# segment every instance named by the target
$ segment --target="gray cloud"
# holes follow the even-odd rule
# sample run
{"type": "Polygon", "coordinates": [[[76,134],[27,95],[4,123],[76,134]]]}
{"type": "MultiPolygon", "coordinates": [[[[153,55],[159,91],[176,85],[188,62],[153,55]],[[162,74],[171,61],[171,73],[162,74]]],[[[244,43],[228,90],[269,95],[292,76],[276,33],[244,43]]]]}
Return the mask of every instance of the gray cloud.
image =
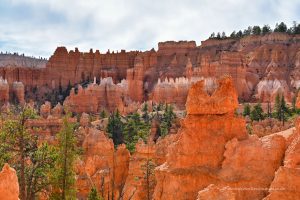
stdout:
{"type": "Polygon", "coordinates": [[[198,44],[213,32],[220,32],[225,31],[228,35],[234,30],[244,29],[248,26],[268,24],[274,26],[276,22],[284,21],[289,25],[294,21],[299,19],[300,4],[298,0],[281,1],[277,0],[254,0],[250,1],[244,0],[184,0],[154,0],[150,1],[142,0],[112,0],[108,1],[88,0],[51,0],[47,1],[31,0],[24,1],[20,0],[1,0],[0,11],[0,51],[18,51],[29,55],[42,56],[50,56],[57,46],[66,46],[70,49],[76,47],[87,52],[88,48],[99,49],[104,53],[107,49],[116,50],[124,49],[133,50],[146,50],[156,46],[159,41],[172,40],[195,40],[198,44]]]}

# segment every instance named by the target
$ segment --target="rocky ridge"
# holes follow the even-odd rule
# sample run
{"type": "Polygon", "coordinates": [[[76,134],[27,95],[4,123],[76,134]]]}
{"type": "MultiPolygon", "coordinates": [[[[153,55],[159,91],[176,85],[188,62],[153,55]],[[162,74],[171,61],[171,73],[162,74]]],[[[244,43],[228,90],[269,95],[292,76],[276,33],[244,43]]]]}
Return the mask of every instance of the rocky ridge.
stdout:
{"type": "MultiPolygon", "coordinates": [[[[170,101],[170,96],[182,96],[171,100],[180,108],[184,107],[187,94],[187,88],[192,84],[187,84],[181,87],[176,83],[176,79],[185,78],[189,80],[196,79],[215,79],[227,74],[231,75],[240,100],[247,101],[273,101],[277,93],[283,93],[290,102],[295,90],[299,85],[300,76],[298,72],[300,55],[299,51],[300,39],[299,35],[290,35],[282,33],[273,33],[262,36],[249,36],[238,39],[227,39],[223,40],[209,39],[197,46],[194,41],[175,41],[159,42],[157,51],[153,50],[142,52],[137,51],[125,52],[127,51],[101,53],[97,50],[83,53],[77,49],[69,51],[64,47],[58,47],[44,67],[25,67],[19,63],[12,66],[4,65],[0,68],[0,76],[7,81],[9,87],[14,81],[23,82],[26,101],[31,98],[39,100],[48,93],[52,91],[58,91],[61,87],[64,91],[67,87],[82,83],[92,82],[95,76],[98,84],[102,78],[111,77],[115,85],[125,78],[128,83],[128,89],[125,97],[134,102],[141,102],[153,99],[162,103],[170,101]],[[174,79],[174,85],[171,81],[168,87],[160,84],[166,80],[174,79]]],[[[0,90],[0,97],[6,95],[5,91],[0,90]]]]}

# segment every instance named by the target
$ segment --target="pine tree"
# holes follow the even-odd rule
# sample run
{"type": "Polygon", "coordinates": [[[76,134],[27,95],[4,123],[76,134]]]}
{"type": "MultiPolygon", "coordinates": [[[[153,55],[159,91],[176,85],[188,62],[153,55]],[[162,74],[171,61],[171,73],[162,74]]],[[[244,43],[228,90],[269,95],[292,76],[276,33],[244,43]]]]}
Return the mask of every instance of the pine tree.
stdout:
{"type": "Polygon", "coordinates": [[[281,106],[281,99],[279,94],[277,94],[275,100],[275,104],[274,109],[275,107],[275,119],[276,117],[279,121],[281,118],[281,111],[282,113],[281,106]]]}
{"type": "Polygon", "coordinates": [[[107,117],[107,115],[105,111],[106,110],[102,110],[102,112],[100,114],[100,118],[102,118],[102,119],[107,117]]]}
{"type": "Polygon", "coordinates": [[[279,94],[276,95],[275,104],[275,114],[277,119],[281,121],[282,121],[283,125],[284,125],[285,120],[286,122],[287,116],[285,115],[289,115],[291,114],[289,109],[287,105],[286,104],[284,97],[284,95],[280,96],[279,94]]]}
{"type": "Polygon", "coordinates": [[[236,37],[241,38],[243,36],[243,32],[240,30],[236,33],[236,37]]]}
{"type": "Polygon", "coordinates": [[[287,27],[285,23],[283,22],[282,21],[279,25],[277,22],[275,29],[274,28],[274,32],[283,32],[283,33],[287,32],[287,27]]]}
{"type": "Polygon", "coordinates": [[[234,31],[230,34],[230,38],[235,38],[236,36],[236,31],[234,31]]]}
{"type": "Polygon", "coordinates": [[[212,39],[216,38],[215,37],[215,33],[213,32],[210,36],[209,38],[212,39]]]}
{"type": "Polygon", "coordinates": [[[286,115],[290,115],[290,113],[289,109],[286,104],[285,100],[284,95],[282,95],[281,100],[281,111],[282,109],[281,114],[281,120],[284,126],[284,123],[287,119],[286,115]]]}
{"type": "Polygon", "coordinates": [[[297,112],[296,104],[297,100],[297,98],[299,90],[297,89],[295,92],[295,93],[292,99],[292,112],[295,113],[297,112]]]}
{"type": "Polygon", "coordinates": [[[123,132],[124,125],[122,121],[121,122],[121,117],[119,112],[117,109],[117,111],[112,113],[109,118],[108,120],[107,131],[109,135],[109,137],[113,139],[114,145],[116,146],[120,144],[124,143],[123,132]]]}
{"type": "Polygon", "coordinates": [[[147,194],[147,200],[151,200],[151,193],[154,191],[150,191],[154,188],[155,184],[155,181],[154,170],[156,166],[152,159],[148,158],[147,159],[144,165],[141,166],[144,173],[144,178],[146,186],[147,194]]]}
{"type": "Polygon", "coordinates": [[[103,200],[103,198],[99,196],[97,191],[95,187],[93,187],[90,192],[88,196],[88,200],[103,200]]]}
{"type": "Polygon", "coordinates": [[[260,103],[259,103],[254,106],[252,111],[251,112],[250,117],[252,121],[257,121],[262,120],[264,119],[264,115],[263,110],[260,103]]]}
{"type": "Polygon", "coordinates": [[[292,30],[292,34],[300,34],[300,24],[297,24],[296,20],[295,22],[294,20],[292,30]]]}
{"type": "Polygon", "coordinates": [[[161,121],[160,127],[161,135],[164,136],[168,134],[170,128],[171,128],[173,120],[177,117],[176,116],[174,112],[173,111],[173,107],[171,105],[167,105],[166,103],[165,108],[161,121]]]}
{"type": "Polygon", "coordinates": [[[243,116],[249,116],[251,112],[251,108],[249,104],[246,104],[244,105],[243,116]]]}
{"type": "Polygon", "coordinates": [[[20,186],[20,199],[25,200],[32,200],[36,198],[37,194],[43,190],[47,190],[51,183],[49,177],[52,171],[57,155],[55,149],[51,146],[47,144],[42,144],[38,147],[38,138],[31,132],[27,128],[25,124],[28,120],[37,117],[36,113],[33,109],[26,107],[18,108],[14,112],[9,114],[4,121],[0,129],[0,163],[1,167],[6,161],[16,169],[20,186]]]}
{"type": "Polygon", "coordinates": [[[142,117],[146,123],[148,123],[150,118],[148,111],[148,104],[146,103],[144,103],[144,105],[142,109],[143,114],[142,117]]]}
{"type": "Polygon", "coordinates": [[[268,118],[271,118],[272,110],[271,112],[272,108],[271,110],[271,104],[269,100],[267,103],[267,114],[268,118]]]}
{"type": "Polygon", "coordinates": [[[61,130],[58,135],[58,147],[59,157],[56,163],[56,172],[53,177],[55,184],[53,188],[53,193],[51,197],[53,199],[65,200],[69,200],[76,199],[75,180],[74,164],[75,160],[78,155],[76,144],[76,138],[74,132],[76,125],[75,123],[70,123],[68,120],[70,116],[69,114],[64,117],[63,122],[63,126],[61,130]]]}
{"type": "Polygon", "coordinates": [[[146,142],[149,134],[150,128],[150,123],[143,121],[138,113],[134,113],[132,114],[127,116],[126,118],[126,122],[124,125],[123,133],[124,137],[124,143],[125,143],[128,150],[132,153],[135,151],[135,146],[138,141],[140,138],[145,142],[146,142]]]}
{"type": "Polygon", "coordinates": [[[253,26],[252,30],[252,34],[255,35],[260,35],[261,34],[261,30],[260,26],[253,26]]]}
{"type": "Polygon", "coordinates": [[[243,31],[243,35],[246,36],[250,35],[252,32],[252,28],[250,25],[248,28],[243,31]]]}
{"type": "Polygon", "coordinates": [[[262,34],[264,35],[268,33],[272,32],[272,31],[269,25],[264,25],[262,29],[262,34]]]}
{"type": "Polygon", "coordinates": [[[222,39],[226,39],[227,37],[226,38],[226,34],[223,30],[221,37],[222,39]]]}

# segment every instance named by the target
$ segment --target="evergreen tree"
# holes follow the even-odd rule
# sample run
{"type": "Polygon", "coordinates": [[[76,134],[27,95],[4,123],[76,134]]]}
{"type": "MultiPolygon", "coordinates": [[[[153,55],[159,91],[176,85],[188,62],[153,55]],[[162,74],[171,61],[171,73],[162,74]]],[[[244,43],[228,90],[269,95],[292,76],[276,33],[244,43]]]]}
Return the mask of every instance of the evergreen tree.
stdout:
{"type": "Polygon", "coordinates": [[[248,28],[243,31],[243,35],[246,36],[251,34],[252,32],[252,28],[250,25],[248,28]]]}
{"type": "Polygon", "coordinates": [[[282,95],[281,100],[281,111],[282,109],[281,116],[281,120],[284,126],[284,122],[287,120],[287,116],[285,115],[290,115],[290,111],[285,101],[284,95],[282,95]]]}
{"type": "Polygon", "coordinates": [[[147,140],[147,138],[149,134],[150,129],[150,125],[149,123],[142,120],[141,119],[139,114],[138,113],[134,113],[132,114],[127,116],[126,118],[126,122],[124,125],[124,132],[123,130],[124,136],[124,143],[125,143],[128,150],[132,153],[135,151],[135,146],[138,141],[141,138],[145,143],[147,140]]]}
{"type": "Polygon", "coordinates": [[[234,31],[230,34],[230,38],[235,38],[236,36],[236,31],[234,31]]]}
{"type": "Polygon", "coordinates": [[[176,117],[175,113],[173,111],[173,107],[170,105],[168,105],[166,104],[165,108],[161,121],[160,127],[161,135],[164,136],[168,134],[170,127],[171,129],[172,123],[173,121],[176,117]]]}
{"type": "Polygon", "coordinates": [[[146,183],[147,196],[147,200],[151,200],[151,193],[154,192],[150,190],[153,189],[155,185],[155,181],[154,170],[156,166],[152,159],[147,158],[146,164],[142,165],[142,169],[144,173],[144,179],[146,183]]]}
{"type": "Polygon", "coordinates": [[[102,119],[107,117],[107,115],[105,111],[106,110],[102,110],[102,112],[100,114],[100,118],[102,118],[102,119]]]}
{"type": "Polygon", "coordinates": [[[281,118],[281,111],[282,113],[281,106],[281,99],[279,93],[277,93],[275,100],[275,106],[274,104],[275,112],[275,119],[276,117],[279,121],[281,118]]]}
{"type": "Polygon", "coordinates": [[[34,200],[41,190],[48,190],[51,183],[49,177],[52,171],[57,155],[55,149],[49,145],[45,144],[38,146],[38,138],[28,130],[25,124],[29,120],[37,117],[35,111],[27,107],[17,108],[14,112],[9,114],[4,121],[0,129],[0,163],[1,167],[6,161],[8,163],[16,169],[20,186],[20,199],[25,200],[34,200]]]}
{"type": "Polygon", "coordinates": [[[251,112],[251,108],[249,104],[246,104],[244,105],[243,116],[249,116],[251,112]]]}
{"type": "Polygon", "coordinates": [[[271,112],[272,108],[271,110],[271,104],[268,100],[267,105],[267,114],[268,118],[271,118],[272,110],[271,112]]]}
{"type": "Polygon", "coordinates": [[[220,32],[218,32],[216,37],[217,39],[221,39],[221,36],[220,32]]]}
{"type": "Polygon", "coordinates": [[[263,110],[260,103],[256,104],[253,108],[253,109],[250,114],[250,117],[252,121],[257,121],[262,120],[264,119],[264,115],[263,110]]]}
{"type": "Polygon", "coordinates": [[[148,111],[148,104],[146,103],[144,103],[144,105],[142,109],[143,114],[142,117],[144,120],[144,121],[148,123],[150,118],[148,111]]]}
{"type": "Polygon", "coordinates": [[[59,200],[69,200],[76,199],[75,180],[74,164],[75,160],[78,155],[76,144],[77,142],[74,133],[76,125],[75,123],[70,123],[68,120],[70,115],[69,114],[64,117],[63,122],[63,126],[61,130],[58,135],[58,148],[59,158],[57,159],[55,173],[52,178],[55,184],[53,188],[53,192],[51,198],[59,200]]]}
{"type": "Polygon", "coordinates": [[[292,34],[300,34],[300,24],[296,24],[298,23],[295,21],[293,23],[293,27],[291,28],[292,30],[291,29],[292,34]]]}
{"type": "Polygon", "coordinates": [[[123,127],[124,125],[122,121],[121,122],[121,117],[119,112],[117,109],[117,111],[112,113],[109,118],[108,121],[107,131],[110,137],[111,139],[112,137],[115,146],[119,145],[120,144],[124,143],[123,132],[123,127]]]}
{"type": "Polygon", "coordinates": [[[227,37],[226,38],[226,34],[223,30],[221,37],[222,39],[226,39],[227,37]]]}
{"type": "Polygon", "coordinates": [[[283,125],[285,121],[286,121],[287,117],[286,115],[290,115],[291,114],[289,109],[286,104],[284,97],[284,95],[281,95],[281,97],[278,93],[276,96],[275,103],[275,116],[278,120],[282,121],[283,125]]]}
{"type": "Polygon", "coordinates": [[[210,36],[209,38],[212,39],[216,38],[215,37],[215,33],[213,32],[210,36]]]}
{"type": "Polygon", "coordinates": [[[243,32],[240,30],[236,33],[236,37],[241,38],[243,36],[243,32]]]}
{"type": "Polygon", "coordinates": [[[274,32],[283,32],[283,33],[287,32],[287,27],[285,23],[283,22],[282,21],[279,25],[278,22],[275,27],[274,32]]]}
{"type": "Polygon", "coordinates": [[[97,191],[95,187],[93,187],[90,192],[88,196],[88,200],[105,200],[103,198],[99,196],[97,191]]]}
{"type": "Polygon", "coordinates": [[[264,25],[262,29],[262,34],[264,35],[268,33],[272,32],[272,31],[269,25],[264,25]]]}
{"type": "Polygon", "coordinates": [[[292,99],[292,112],[295,113],[297,109],[296,110],[296,106],[297,96],[298,90],[297,90],[294,95],[292,99]]]}
{"type": "Polygon", "coordinates": [[[253,26],[252,30],[252,34],[255,35],[260,35],[261,34],[261,30],[260,26],[253,26]]]}

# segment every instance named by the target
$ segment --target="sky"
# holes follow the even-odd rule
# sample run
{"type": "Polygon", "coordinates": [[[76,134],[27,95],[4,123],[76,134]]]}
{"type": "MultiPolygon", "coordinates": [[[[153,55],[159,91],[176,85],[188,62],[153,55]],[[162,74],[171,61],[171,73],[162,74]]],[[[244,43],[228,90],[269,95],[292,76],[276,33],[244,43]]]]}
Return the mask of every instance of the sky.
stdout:
{"type": "Polygon", "coordinates": [[[57,46],[65,46],[70,50],[78,47],[80,51],[87,51],[91,48],[95,50],[99,49],[103,53],[110,49],[110,51],[117,51],[123,49],[144,51],[153,48],[157,49],[157,43],[161,41],[177,40],[195,40],[198,46],[213,32],[220,32],[225,31],[228,35],[234,30],[245,29],[249,26],[269,24],[273,29],[277,22],[283,21],[290,27],[294,21],[300,22],[300,0],[174,0],[0,0],[0,51],[18,52],[30,56],[47,58],[52,55],[57,46]]]}

